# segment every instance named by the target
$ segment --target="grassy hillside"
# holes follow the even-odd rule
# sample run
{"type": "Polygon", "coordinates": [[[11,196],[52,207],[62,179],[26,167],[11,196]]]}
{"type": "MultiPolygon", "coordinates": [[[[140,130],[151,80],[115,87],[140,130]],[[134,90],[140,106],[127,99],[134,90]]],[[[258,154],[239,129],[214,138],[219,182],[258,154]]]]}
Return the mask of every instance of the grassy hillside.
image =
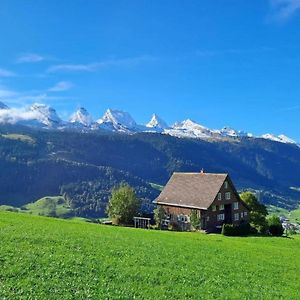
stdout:
{"type": "Polygon", "coordinates": [[[24,206],[27,212],[37,215],[49,216],[53,216],[63,218],[72,215],[72,211],[68,204],[66,202],[64,198],[60,196],[54,196],[52,197],[44,197],[36,201],[37,202],[30,203],[24,206]]]}
{"type": "Polygon", "coordinates": [[[286,209],[270,205],[269,207],[268,205],[268,210],[269,214],[274,214],[280,216],[284,216],[288,218],[290,222],[295,222],[299,223],[300,221],[300,206],[296,209],[290,211],[286,209]]]}
{"type": "Polygon", "coordinates": [[[299,182],[300,174],[300,148],[294,145],[274,142],[268,140],[244,138],[239,139],[216,141],[210,141],[191,139],[182,139],[160,134],[145,133],[130,135],[108,133],[103,131],[86,133],[70,131],[36,130],[27,127],[0,125],[0,169],[6,170],[0,176],[0,205],[22,206],[45,196],[65,195],[77,216],[86,217],[104,217],[104,211],[111,188],[123,181],[133,186],[141,198],[145,199],[145,210],[157,196],[159,187],[165,184],[173,172],[195,172],[203,168],[208,172],[229,172],[235,184],[239,190],[250,189],[260,191],[262,201],[266,204],[270,204],[291,210],[300,204],[299,182]],[[17,174],[19,180],[15,180],[17,174]]]}
{"type": "Polygon", "coordinates": [[[231,238],[218,235],[207,235],[196,233],[181,233],[122,228],[55,219],[10,212],[0,212],[0,299],[151,299],[297,299],[300,286],[300,237],[286,238],[261,238],[257,237],[239,238],[231,238]]]}

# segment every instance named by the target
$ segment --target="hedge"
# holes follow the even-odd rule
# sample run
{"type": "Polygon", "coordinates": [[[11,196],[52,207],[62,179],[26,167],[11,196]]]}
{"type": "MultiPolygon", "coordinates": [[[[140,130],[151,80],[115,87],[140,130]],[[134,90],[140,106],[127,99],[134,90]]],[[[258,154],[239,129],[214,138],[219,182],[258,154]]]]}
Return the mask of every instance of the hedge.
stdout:
{"type": "Polygon", "coordinates": [[[249,235],[251,228],[249,224],[247,223],[243,223],[239,225],[229,224],[223,224],[221,233],[226,236],[244,236],[249,235]]]}

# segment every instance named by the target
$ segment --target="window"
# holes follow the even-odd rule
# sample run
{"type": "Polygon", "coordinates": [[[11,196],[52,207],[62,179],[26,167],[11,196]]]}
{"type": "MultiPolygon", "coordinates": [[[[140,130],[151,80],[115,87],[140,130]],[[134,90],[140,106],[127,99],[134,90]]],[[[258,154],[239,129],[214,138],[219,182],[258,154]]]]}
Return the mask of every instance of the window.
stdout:
{"type": "Polygon", "coordinates": [[[228,181],[225,181],[224,186],[225,189],[229,188],[228,187],[228,181]]]}
{"type": "Polygon", "coordinates": [[[239,219],[239,215],[240,214],[236,213],[234,215],[234,221],[238,221],[239,219]]]}
{"type": "Polygon", "coordinates": [[[213,205],[212,207],[212,211],[216,211],[216,205],[213,205]]]}
{"type": "Polygon", "coordinates": [[[225,215],[223,214],[218,214],[217,217],[218,222],[219,221],[223,221],[225,219],[225,215]]]}
{"type": "Polygon", "coordinates": [[[189,220],[190,220],[188,216],[184,215],[183,216],[182,214],[178,216],[178,221],[185,223],[189,222],[189,220]]]}
{"type": "Polygon", "coordinates": [[[244,215],[245,218],[247,216],[247,212],[245,210],[244,215]]]}
{"type": "Polygon", "coordinates": [[[209,220],[209,216],[207,216],[206,219],[207,223],[209,220]]]}
{"type": "Polygon", "coordinates": [[[222,200],[222,195],[219,191],[218,195],[218,199],[219,201],[222,200]]]}
{"type": "Polygon", "coordinates": [[[219,208],[220,210],[224,210],[224,204],[221,204],[219,208]]]}
{"type": "Polygon", "coordinates": [[[231,193],[230,192],[226,192],[225,194],[225,198],[226,200],[230,200],[231,198],[231,193]]]}
{"type": "Polygon", "coordinates": [[[170,222],[168,221],[170,220],[163,220],[162,223],[163,226],[168,226],[170,222]]]}
{"type": "Polygon", "coordinates": [[[243,218],[243,212],[241,212],[241,218],[243,218]]]}
{"type": "Polygon", "coordinates": [[[233,204],[234,208],[234,210],[237,210],[239,207],[239,203],[238,202],[234,202],[233,204]]]}

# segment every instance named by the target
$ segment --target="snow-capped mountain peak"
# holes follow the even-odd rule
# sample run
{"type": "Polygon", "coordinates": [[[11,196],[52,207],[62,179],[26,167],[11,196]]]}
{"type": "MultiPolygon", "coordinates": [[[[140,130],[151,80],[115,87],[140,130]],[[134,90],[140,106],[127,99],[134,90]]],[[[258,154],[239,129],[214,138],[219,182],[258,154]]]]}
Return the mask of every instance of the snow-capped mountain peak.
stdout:
{"type": "Polygon", "coordinates": [[[294,140],[290,138],[285,135],[282,134],[277,137],[281,140],[281,142],[285,143],[296,144],[296,140],[295,142],[294,140]]]}
{"type": "Polygon", "coordinates": [[[223,127],[220,131],[216,130],[216,132],[219,132],[222,136],[227,137],[253,137],[253,134],[243,131],[238,131],[228,126],[225,126],[227,127],[223,127]]]}
{"type": "Polygon", "coordinates": [[[239,133],[234,129],[230,127],[226,126],[227,127],[223,127],[220,131],[220,134],[223,136],[238,137],[239,135],[239,133]]]}
{"type": "Polygon", "coordinates": [[[268,134],[263,134],[261,137],[265,139],[271,140],[273,141],[280,142],[280,139],[276,136],[274,134],[266,133],[268,134]]]}
{"type": "Polygon", "coordinates": [[[136,122],[134,120],[128,112],[125,112],[118,110],[107,109],[107,110],[103,116],[103,117],[98,120],[97,121],[100,127],[105,128],[103,129],[108,129],[116,131],[126,132],[134,130],[137,126],[136,122]]]}
{"type": "Polygon", "coordinates": [[[206,127],[201,125],[190,119],[188,119],[181,122],[178,122],[173,125],[170,129],[166,129],[164,132],[167,134],[174,136],[180,137],[195,138],[209,138],[214,136],[215,132],[206,127]]]}
{"type": "Polygon", "coordinates": [[[165,129],[169,127],[167,123],[161,118],[156,114],[153,114],[151,119],[146,125],[146,127],[156,129],[165,129]]]}
{"type": "Polygon", "coordinates": [[[0,109],[9,109],[9,107],[2,102],[0,102],[0,109]]]}
{"type": "Polygon", "coordinates": [[[278,142],[289,144],[297,144],[294,140],[282,134],[278,136],[273,135],[275,134],[270,134],[268,133],[266,134],[265,134],[261,136],[262,138],[278,142]]]}
{"type": "Polygon", "coordinates": [[[175,128],[191,129],[198,129],[208,130],[208,128],[202,125],[197,123],[194,121],[190,119],[187,119],[181,122],[177,122],[172,126],[175,128]]]}
{"type": "Polygon", "coordinates": [[[50,127],[54,127],[60,124],[62,121],[58,116],[55,109],[52,108],[47,105],[43,104],[35,103],[29,109],[33,114],[35,120],[45,125],[50,127]]]}
{"type": "Polygon", "coordinates": [[[57,114],[55,110],[47,105],[36,103],[29,107],[10,108],[0,101],[0,124],[19,124],[32,127],[53,129],[66,130],[76,130],[85,131],[103,129],[110,131],[118,132],[127,134],[131,134],[144,132],[153,133],[161,133],[181,138],[192,138],[196,139],[225,141],[232,140],[241,140],[244,138],[262,138],[282,143],[289,144],[300,145],[292,139],[282,134],[277,136],[273,134],[268,133],[261,136],[255,136],[249,133],[242,131],[238,131],[228,126],[218,129],[211,129],[200,124],[190,119],[175,123],[174,125],[170,126],[162,119],[158,115],[153,114],[151,120],[145,125],[138,125],[129,113],[119,110],[108,109],[100,119],[95,122],[92,121],[92,118],[85,108],[81,107],[70,117],[69,122],[62,121],[57,114]]]}
{"type": "Polygon", "coordinates": [[[92,119],[91,115],[89,114],[85,108],[81,107],[76,111],[76,112],[72,114],[69,120],[70,123],[75,124],[83,125],[83,126],[87,127],[91,126],[92,122],[93,122],[92,119]]]}

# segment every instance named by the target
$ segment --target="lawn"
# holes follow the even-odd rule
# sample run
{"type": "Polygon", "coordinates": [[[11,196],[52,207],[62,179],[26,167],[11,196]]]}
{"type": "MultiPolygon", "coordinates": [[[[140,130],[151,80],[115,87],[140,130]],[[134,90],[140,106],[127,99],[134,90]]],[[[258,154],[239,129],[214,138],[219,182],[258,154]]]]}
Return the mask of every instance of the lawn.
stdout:
{"type": "Polygon", "coordinates": [[[300,239],[297,235],[289,238],[255,237],[236,238],[196,233],[186,233],[124,228],[57,219],[10,212],[0,212],[0,299],[210,299],[299,299],[300,279],[300,239]]]}

